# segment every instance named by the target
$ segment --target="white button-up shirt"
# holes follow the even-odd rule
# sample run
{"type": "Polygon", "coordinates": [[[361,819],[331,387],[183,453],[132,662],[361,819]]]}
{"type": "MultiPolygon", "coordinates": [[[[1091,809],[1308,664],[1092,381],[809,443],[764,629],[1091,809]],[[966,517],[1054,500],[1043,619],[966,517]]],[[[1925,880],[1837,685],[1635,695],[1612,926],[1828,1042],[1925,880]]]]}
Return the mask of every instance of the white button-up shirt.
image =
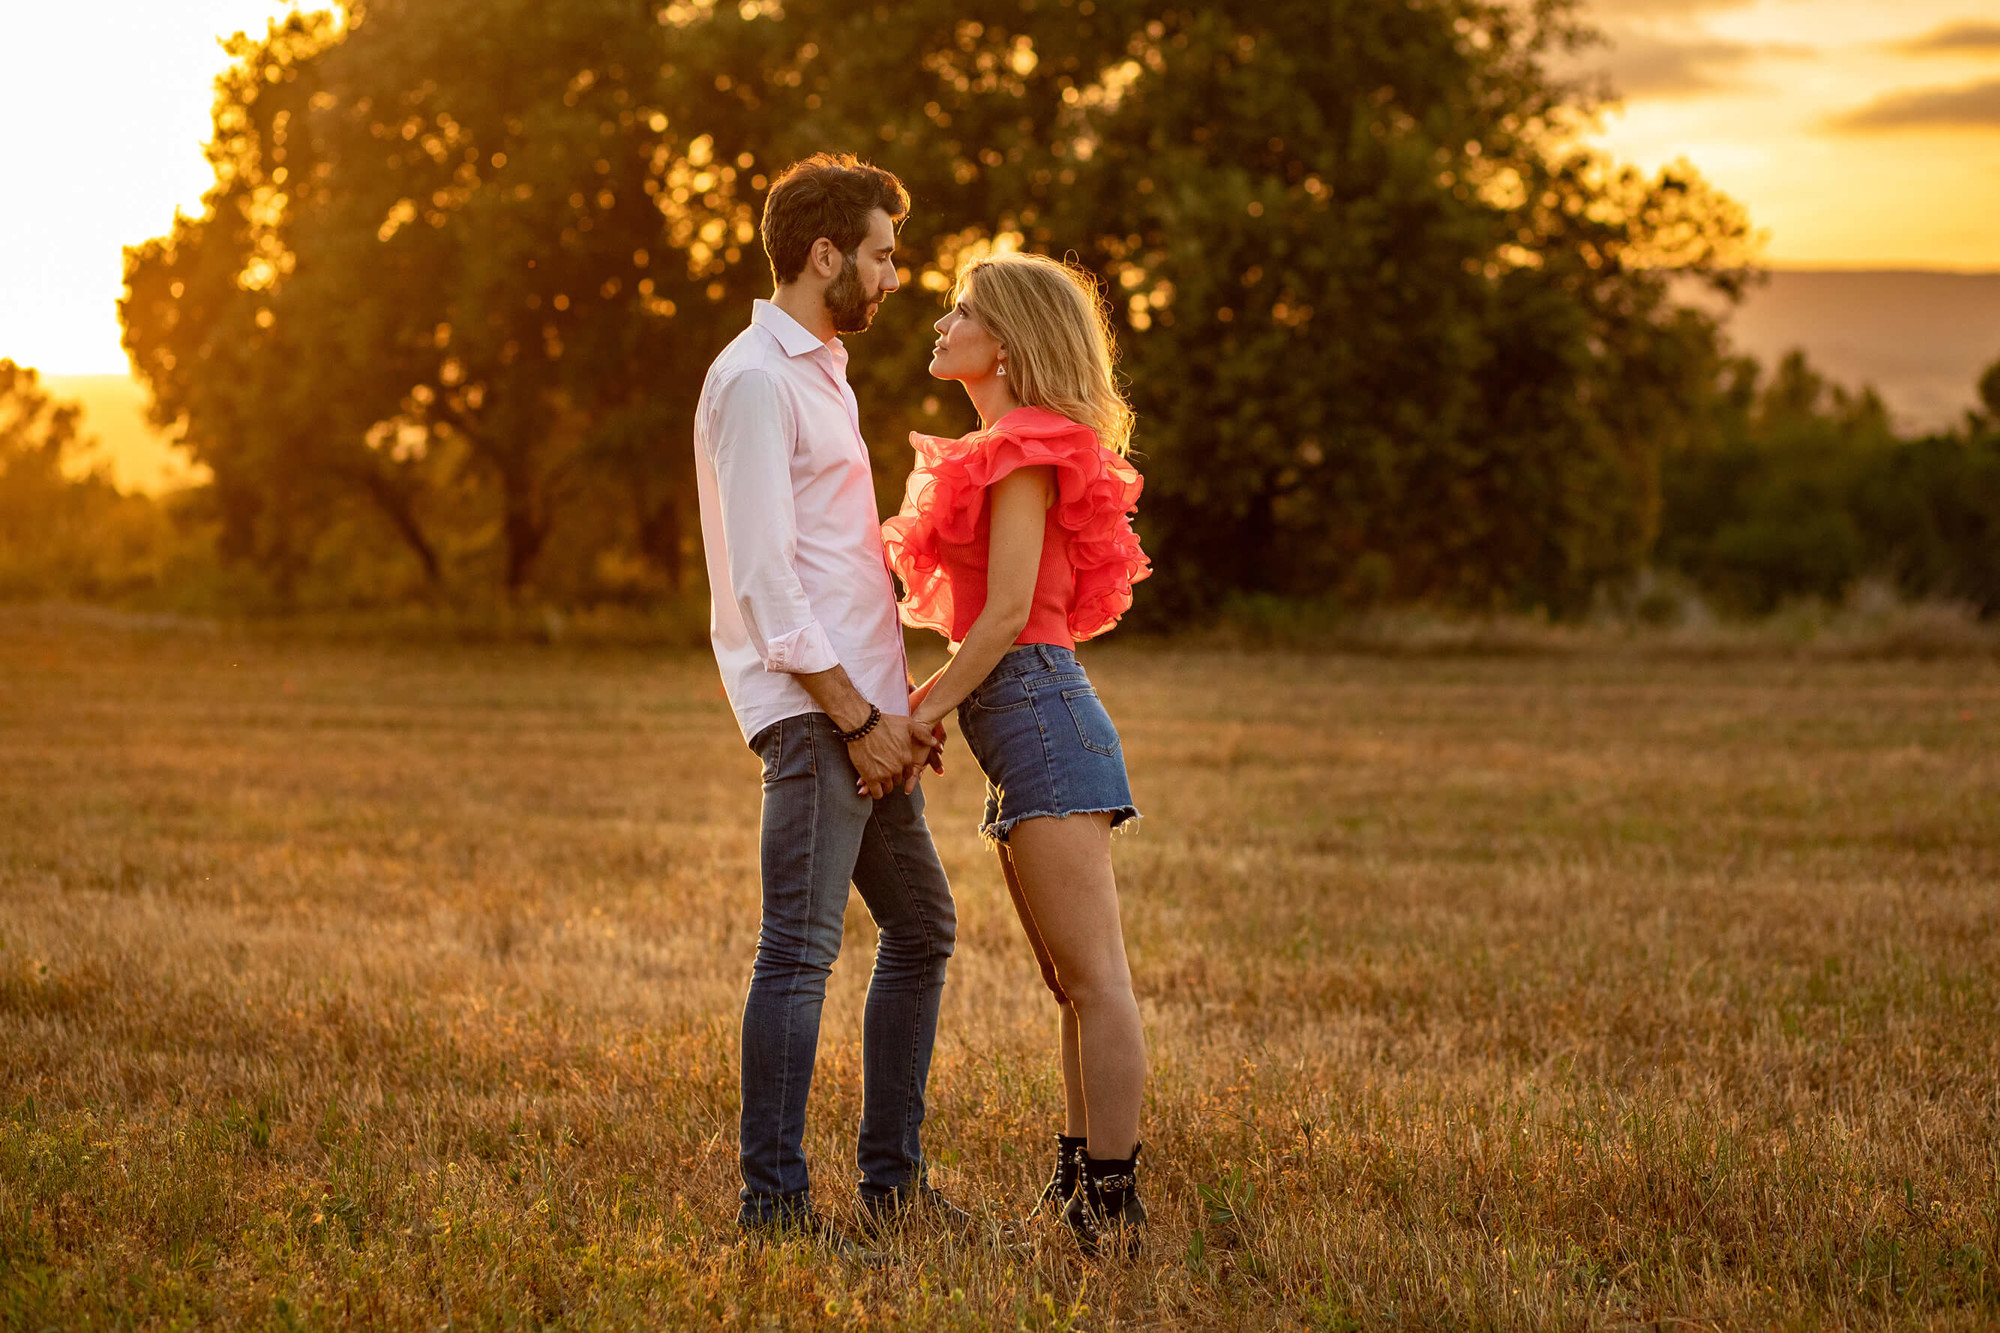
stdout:
{"type": "Polygon", "coordinates": [[[712,606],[711,639],[725,688],[746,741],[774,721],[820,710],[793,675],[843,667],[860,693],[888,715],[908,712],[908,675],[892,580],[885,563],[869,456],[859,428],[857,403],[845,376],[847,352],[838,338],[825,344],[770,301],[755,303],[751,326],[730,343],[709,369],[694,416],[696,480],[712,606]]]}

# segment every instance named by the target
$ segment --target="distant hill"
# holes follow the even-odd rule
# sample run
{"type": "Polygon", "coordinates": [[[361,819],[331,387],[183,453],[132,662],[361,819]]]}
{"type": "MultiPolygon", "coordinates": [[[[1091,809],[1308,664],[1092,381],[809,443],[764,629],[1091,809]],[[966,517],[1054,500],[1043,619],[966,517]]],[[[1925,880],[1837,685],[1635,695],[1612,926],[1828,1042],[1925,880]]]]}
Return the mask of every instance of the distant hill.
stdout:
{"type": "Polygon", "coordinates": [[[1969,274],[1919,271],[1778,270],[1727,318],[1733,345],[1770,365],[1794,348],[1802,348],[1817,369],[1839,383],[1874,386],[1890,408],[1901,431],[1920,432],[1955,426],[1976,402],[1976,382],[1984,369],[2000,359],[2000,273],[1969,274]]]}
{"type": "Polygon", "coordinates": [[[144,389],[129,375],[45,375],[42,382],[53,397],[83,405],[82,434],[96,437],[102,447],[99,456],[108,459],[114,480],[122,489],[158,492],[204,478],[206,469],[191,468],[184,458],[146,418],[144,389]]]}
{"type": "MultiPolygon", "coordinates": [[[[1779,270],[1726,319],[1734,346],[1771,365],[1793,348],[1803,348],[1816,367],[1836,381],[1853,386],[1874,385],[1889,406],[1900,429],[1915,432],[1952,427],[1976,401],[1975,384],[1983,370],[2000,358],[2000,273],[1968,274],[1915,271],[1779,270]]],[[[46,376],[54,395],[84,403],[85,431],[100,438],[120,486],[152,491],[187,483],[199,476],[145,419],[143,389],[127,375],[46,376]]]]}

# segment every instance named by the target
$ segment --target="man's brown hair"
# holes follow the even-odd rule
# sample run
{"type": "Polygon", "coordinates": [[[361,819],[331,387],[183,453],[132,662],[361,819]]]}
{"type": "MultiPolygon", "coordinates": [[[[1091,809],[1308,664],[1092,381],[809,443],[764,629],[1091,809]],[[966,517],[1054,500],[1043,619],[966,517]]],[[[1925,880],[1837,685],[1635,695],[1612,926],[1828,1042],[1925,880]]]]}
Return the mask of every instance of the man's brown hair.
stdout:
{"type": "Polygon", "coordinates": [[[879,208],[898,223],[908,214],[909,195],[896,175],[846,154],[819,153],[788,166],[772,184],[766,197],[761,238],[772,267],[774,282],[781,285],[795,280],[807,265],[814,242],[822,236],[830,240],[841,254],[851,256],[867,235],[870,216],[879,208]]]}

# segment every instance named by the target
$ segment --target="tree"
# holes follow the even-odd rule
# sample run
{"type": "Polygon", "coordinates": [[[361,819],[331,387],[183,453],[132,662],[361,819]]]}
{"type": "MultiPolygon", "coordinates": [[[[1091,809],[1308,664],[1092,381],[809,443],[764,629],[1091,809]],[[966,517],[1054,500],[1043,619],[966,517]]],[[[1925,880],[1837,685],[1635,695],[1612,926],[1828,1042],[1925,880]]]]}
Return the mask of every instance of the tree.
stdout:
{"type": "Polygon", "coordinates": [[[816,148],[854,149],[899,172],[916,197],[903,237],[912,290],[888,304],[851,365],[888,503],[909,463],[902,432],[969,425],[964,405],[922,375],[934,294],[983,246],[1017,244],[1075,255],[1112,294],[1141,425],[1142,528],[1160,573],[1143,601],[1161,613],[1197,614],[1237,591],[1570,607],[1639,566],[1654,533],[1659,455],[1688,428],[1717,355],[1711,323],[1668,302],[1667,275],[1691,271],[1733,290],[1748,230],[1739,212],[1682,168],[1645,180],[1573,147],[1590,95],[1549,75],[1548,56],[1587,39],[1567,1],[1235,0],[1189,9],[1157,0],[1027,0],[979,15],[936,0],[648,5],[622,0],[372,0],[335,16],[295,16],[232,48],[237,62],[217,93],[216,183],[202,214],[131,256],[127,339],[166,419],[211,468],[236,549],[299,577],[341,551],[399,541],[421,582],[600,596],[592,571],[641,555],[672,582],[693,539],[687,439],[702,369],[769,286],[753,225],[769,171],[816,148]]]}
{"type": "MultiPolygon", "coordinates": [[[[342,508],[372,508],[436,583],[452,558],[479,570],[489,553],[509,594],[524,590],[569,498],[590,493],[598,506],[579,523],[616,526],[615,501],[646,551],[677,578],[683,553],[686,451],[665,448],[672,412],[695,392],[652,373],[670,350],[672,320],[699,277],[669,263],[653,198],[663,178],[708,167],[699,134],[666,135],[666,117],[649,103],[658,65],[658,24],[629,4],[578,1],[552,6],[515,2],[352,5],[345,17],[294,14],[258,40],[238,39],[217,95],[216,182],[201,219],[178,218],[172,235],[131,252],[125,318],[135,362],[154,386],[156,417],[181,429],[191,450],[214,469],[237,552],[284,567],[342,508]]],[[[695,208],[680,222],[700,233],[710,222],[695,208]]],[[[748,222],[731,216],[732,246],[748,222]]]]}
{"type": "Polygon", "coordinates": [[[360,513],[372,515],[411,550],[426,581],[439,577],[439,559],[417,516],[422,482],[413,458],[369,445],[367,432],[376,420],[344,371],[388,374],[388,359],[367,324],[383,300],[314,301],[311,269],[293,286],[298,257],[289,245],[293,198],[311,199],[324,174],[310,142],[292,142],[292,121],[316,92],[312,77],[318,58],[340,35],[332,16],[295,14],[272,26],[264,42],[231,44],[234,63],[217,82],[216,137],[206,149],[217,178],[200,219],[177,215],[171,233],[127,252],[127,295],[121,303],[127,349],[152,391],[151,415],[212,471],[225,553],[258,562],[283,589],[309,569],[326,535],[360,513]]]}
{"type": "MultiPolygon", "coordinates": [[[[1082,260],[1115,296],[1149,484],[1140,521],[1160,574],[1141,603],[1196,614],[1235,590],[1579,606],[1595,584],[1636,571],[1655,532],[1659,458],[1701,403],[1715,351],[1712,323],[1668,301],[1669,274],[1692,271],[1733,292],[1743,279],[1749,229],[1740,212],[1681,167],[1647,180],[1574,149],[1572,132],[1589,98],[1547,74],[1547,54],[1586,39],[1566,4],[1234,3],[1188,8],[1143,0],[1056,2],[965,17],[961,7],[924,3],[899,10],[908,44],[870,29],[868,7],[815,6],[811,45],[854,55],[805,72],[836,142],[876,141],[917,197],[905,237],[932,286],[943,285],[965,248],[995,234],[1082,260]]],[[[871,439],[894,441],[926,396],[907,376],[870,383],[871,439]]],[[[890,308],[912,360],[929,321],[890,308]]],[[[885,364],[871,344],[860,374],[885,364]]]]}
{"type": "Polygon", "coordinates": [[[81,407],[51,399],[34,370],[0,358],[0,596],[91,595],[121,591],[151,578],[164,545],[165,520],[155,505],[145,498],[120,494],[101,465],[91,466],[91,442],[79,433],[81,407]]]}
{"type": "Polygon", "coordinates": [[[1985,411],[1969,412],[1962,429],[1902,443],[1882,456],[1857,485],[1853,505],[1870,545],[1873,570],[1890,576],[1909,596],[1953,598],[1975,607],[1986,617],[2000,616],[2000,360],[1985,370],[1975,387],[1985,411]]]}
{"type": "Polygon", "coordinates": [[[1831,384],[1795,351],[1764,382],[1761,368],[1745,358],[1730,363],[1717,381],[1700,440],[1668,454],[1659,563],[1688,577],[1725,610],[1760,615],[1793,598],[1839,599],[1862,577],[1884,577],[1909,596],[1960,599],[1987,615],[2000,614],[2000,436],[1975,412],[1963,432],[1903,441],[1894,434],[1884,405],[1872,390],[1853,391],[1831,384]]]}

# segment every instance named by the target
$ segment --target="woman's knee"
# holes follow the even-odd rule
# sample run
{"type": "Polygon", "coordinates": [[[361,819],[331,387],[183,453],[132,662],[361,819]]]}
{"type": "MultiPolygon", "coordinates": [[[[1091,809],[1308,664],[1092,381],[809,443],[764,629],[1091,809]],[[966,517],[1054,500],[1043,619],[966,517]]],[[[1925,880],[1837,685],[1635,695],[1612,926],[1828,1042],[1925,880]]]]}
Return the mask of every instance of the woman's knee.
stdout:
{"type": "Polygon", "coordinates": [[[1064,972],[1057,983],[1059,1004],[1079,1015],[1136,1005],[1128,973],[1122,968],[1107,968],[1100,971],[1096,969],[1064,972]]]}

